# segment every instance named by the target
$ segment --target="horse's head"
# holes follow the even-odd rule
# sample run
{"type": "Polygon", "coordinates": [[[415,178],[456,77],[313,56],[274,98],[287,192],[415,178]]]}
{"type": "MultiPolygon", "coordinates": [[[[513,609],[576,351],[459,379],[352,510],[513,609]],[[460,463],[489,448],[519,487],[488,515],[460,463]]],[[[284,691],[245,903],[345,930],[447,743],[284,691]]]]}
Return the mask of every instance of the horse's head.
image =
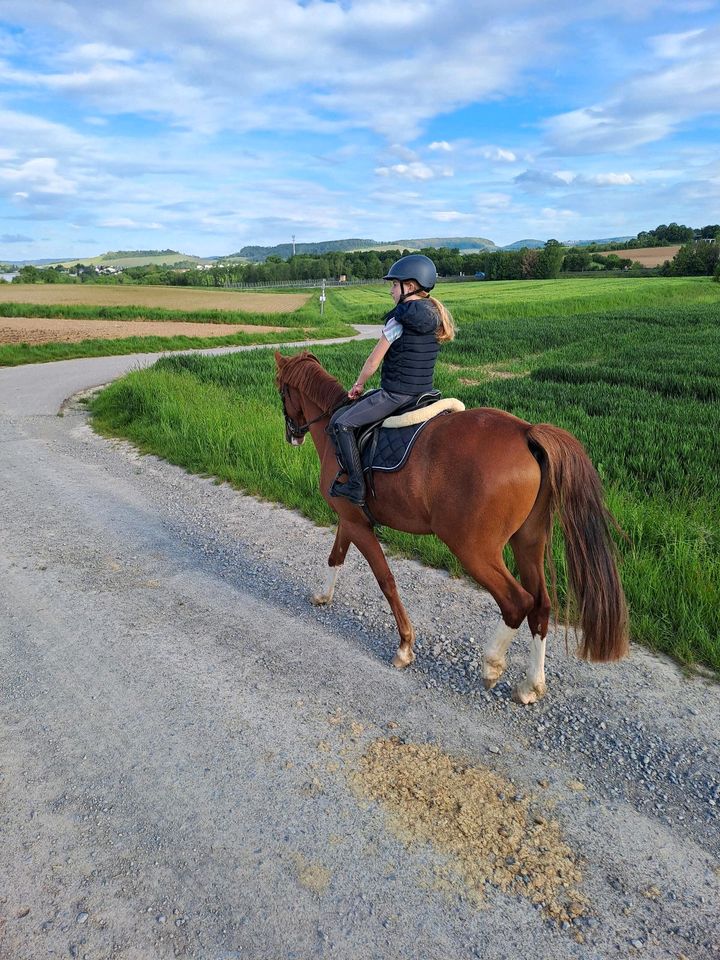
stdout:
{"type": "Polygon", "coordinates": [[[329,416],[346,397],[345,390],[337,380],[325,371],[316,357],[307,351],[290,357],[285,357],[275,351],[276,369],[276,383],[281,395],[286,431],[286,440],[295,445],[301,445],[310,426],[329,416]]]}
{"type": "Polygon", "coordinates": [[[307,431],[306,419],[302,405],[302,397],[299,391],[288,383],[284,376],[285,368],[290,358],[284,357],[277,350],[275,354],[276,368],[276,383],[280,393],[285,423],[286,440],[293,445],[302,445],[307,431]]]}

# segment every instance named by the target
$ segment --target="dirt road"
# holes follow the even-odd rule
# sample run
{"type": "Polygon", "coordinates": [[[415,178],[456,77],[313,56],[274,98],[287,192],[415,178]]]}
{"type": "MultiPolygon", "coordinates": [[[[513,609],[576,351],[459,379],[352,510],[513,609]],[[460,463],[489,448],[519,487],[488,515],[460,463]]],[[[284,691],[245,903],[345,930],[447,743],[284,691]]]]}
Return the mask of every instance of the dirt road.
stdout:
{"type": "MultiPolygon", "coordinates": [[[[198,957],[204,960],[339,958],[499,958],[717,958],[720,831],[719,688],[635,647],[628,662],[608,668],[579,664],[565,654],[562,637],[550,643],[547,700],[527,709],[510,702],[509,687],[523,665],[525,644],[516,640],[508,679],[491,693],[481,690],[477,641],[495,622],[494,604],[471,585],[396,559],[392,566],[420,638],[418,662],[402,674],[389,667],[395,638],[385,603],[357,555],[350,553],[332,609],[312,608],[307,594],[322,583],[332,535],[299,517],[94,436],[81,409],[58,410],[65,395],[108,379],[134,360],[83,360],[0,371],[0,641],[2,656],[0,955],[5,960],[198,957]],[[362,794],[362,757],[380,740],[396,746],[433,744],[486,776],[497,774],[511,782],[496,795],[508,808],[526,806],[557,826],[581,875],[576,914],[558,923],[522,889],[503,892],[493,875],[472,891],[454,868],[452,852],[400,830],[381,803],[362,794]]],[[[519,880],[532,890],[537,865],[519,880]]]]}

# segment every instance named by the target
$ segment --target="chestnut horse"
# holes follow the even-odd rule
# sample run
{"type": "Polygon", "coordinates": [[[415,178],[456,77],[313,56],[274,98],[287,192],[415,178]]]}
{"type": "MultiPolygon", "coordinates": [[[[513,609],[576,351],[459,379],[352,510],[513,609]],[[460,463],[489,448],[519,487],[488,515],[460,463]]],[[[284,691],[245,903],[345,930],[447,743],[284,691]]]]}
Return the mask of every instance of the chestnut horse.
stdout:
{"type": "MultiPolygon", "coordinates": [[[[502,620],[483,648],[483,681],[491,688],[504,673],[508,645],[526,617],[532,636],[527,674],[512,692],[515,701],[528,704],[545,695],[544,657],[551,607],[545,577],[545,557],[554,576],[550,547],[554,515],[559,516],[564,536],[569,588],[582,632],[579,654],[587,660],[604,662],[620,659],[628,651],[628,620],[625,600],[616,565],[610,529],[614,522],[606,509],[600,480],[581,443],[569,433],[551,424],[531,424],[497,409],[477,408],[436,417],[422,431],[406,464],[395,473],[375,473],[374,494],[368,493],[367,506],[377,523],[415,534],[434,534],[450,548],[469,575],[490,592],[500,608],[502,620]],[[503,560],[503,548],[508,542],[514,554],[521,582],[511,575],[503,560]]],[[[312,598],[317,605],[332,601],[337,573],[352,542],[363,553],[391,607],[401,639],[392,664],[401,669],[413,662],[415,632],[402,603],[386,559],[366,513],[346,499],[330,497],[329,490],[338,469],[334,445],[325,432],[331,413],[348,398],[345,388],[307,351],[287,358],[276,351],[277,383],[282,397],[288,441],[299,445],[309,431],[320,459],[320,491],[340,519],[328,563],[330,570],[325,590],[312,598]]]]}

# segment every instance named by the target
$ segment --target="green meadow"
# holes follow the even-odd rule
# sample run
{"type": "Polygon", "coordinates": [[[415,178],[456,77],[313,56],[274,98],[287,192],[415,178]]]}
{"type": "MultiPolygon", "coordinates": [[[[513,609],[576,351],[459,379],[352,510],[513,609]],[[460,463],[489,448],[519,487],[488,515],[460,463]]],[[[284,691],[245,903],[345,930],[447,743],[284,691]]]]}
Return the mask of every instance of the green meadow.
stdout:
{"type": "MultiPolygon", "coordinates": [[[[456,340],[442,348],[435,381],[444,394],[458,397],[468,406],[495,406],[534,422],[552,422],[569,430],[583,441],[605,484],[608,503],[628,537],[618,540],[622,577],[630,606],[633,638],[682,662],[720,669],[720,437],[720,289],[707,278],[594,279],[440,285],[436,294],[452,309],[459,327],[456,340]]],[[[104,434],[129,438],[144,451],[155,453],[194,472],[227,480],[242,490],[294,507],[321,524],[332,524],[333,515],[317,491],[318,465],[311,441],[296,449],[286,444],[271,350],[212,357],[181,355],[165,358],[149,370],[133,373],[106,389],[93,403],[94,423],[104,434]]],[[[383,287],[331,289],[326,312],[327,322],[376,322],[390,302],[383,287]]],[[[389,548],[460,574],[457,563],[440,542],[383,529],[380,535],[389,548]]],[[[369,341],[314,348],[323,365],[346,385],[353,381],[371,346],[369,341]]],[[[564,585],[564,570],[557,541],[561,599],[564,585]]]]}

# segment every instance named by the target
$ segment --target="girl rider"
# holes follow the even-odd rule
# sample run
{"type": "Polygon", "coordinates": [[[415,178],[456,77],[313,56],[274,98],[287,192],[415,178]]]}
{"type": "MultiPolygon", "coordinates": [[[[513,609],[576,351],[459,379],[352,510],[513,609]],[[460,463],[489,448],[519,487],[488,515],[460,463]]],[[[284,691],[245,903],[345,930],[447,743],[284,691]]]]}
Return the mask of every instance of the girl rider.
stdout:
{"type": "Polygon", "coordinates": [[[336,479],[329,492],[332,497],[343,497],[360,506],[365,502],[365,483],[354,431],[362,426],[382,420],[416,397],[433,389],[433,374],[440,343],[454,339],[454,323],[449,311],[437,300],[429,296],[438,276],[433,261],[422,255],[408,255],[395,262],[383,279],[392,281],[391,294],[396,306],[386,314],[382,334],[348,393],[349,399],[355,402],[341,409],[332,419],[329,427],[346,469],[348,481],[341,483],[336,479]],[[360,399],[366,383],[382,364],[381,387],[360,399]]]}

